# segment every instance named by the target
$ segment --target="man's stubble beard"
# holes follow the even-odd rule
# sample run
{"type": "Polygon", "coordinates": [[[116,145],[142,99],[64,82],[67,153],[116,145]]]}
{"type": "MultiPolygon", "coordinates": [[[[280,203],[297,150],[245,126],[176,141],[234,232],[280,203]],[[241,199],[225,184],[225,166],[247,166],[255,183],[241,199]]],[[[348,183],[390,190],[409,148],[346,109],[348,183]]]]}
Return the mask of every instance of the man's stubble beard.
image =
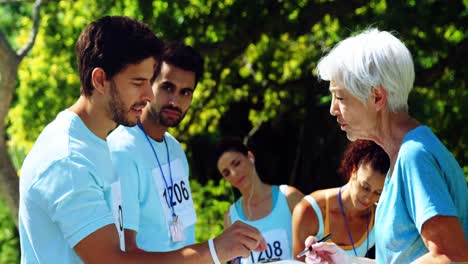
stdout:
{"type": "MultiPolygon", "coordinates": [[[[137,121],[132,122],[128,117],[128,112],[127,108],[125,104],[122,100],[116,84],[112,79],[110,85],[110,96],[111,98],[108,107],[110,110],[112,116],[112,120],[119,125],[130,127],[137,125],[137,121]]],[[[146,102],[140,102],[135,104],[130,108],[140,105],[146,105],[146,102]]]]}
{"type": "Polygon", "coordinates": [[[177,127],[184,118],[187,112],[187,111],[181,114],[180,118],[172,122],[165,118],[161,113],[164,108],[169,108],[163,106],[160,111],[157,111],[154,107],[150,105],[149,112],[150,115],[152,120],[158,124],[159,124],[165,127],[177,127]]]}

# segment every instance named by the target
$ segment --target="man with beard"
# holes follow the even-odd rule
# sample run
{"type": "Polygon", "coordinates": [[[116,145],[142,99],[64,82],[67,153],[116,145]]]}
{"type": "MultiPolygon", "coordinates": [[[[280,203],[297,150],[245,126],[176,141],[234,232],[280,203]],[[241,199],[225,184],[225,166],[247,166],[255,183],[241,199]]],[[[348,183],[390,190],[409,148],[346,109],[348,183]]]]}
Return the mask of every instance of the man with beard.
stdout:
{"type": "Polygon", "coordinates": [[[248,251],[262,244],[262,239],[257,230],[245,225],[240,225],[216,239],[218,255],[212,254],[208,243],[202,243],[168,253],[126,253],[119,250],[119,235],[123,236],[110,208],[119,203],[113,187],[117,186],[106,137],[117,124],[135,126],[146,104],[154,98],[151,88],[155,75],[157,62],[161,52],[163,44],[145,24],[126,17],[104,17],[90,24],[80,35],[76,47],[81,85],[81,95],[75,104],[60,113],[41,133],[24,162],[21,170],[20,190],[19,226],[22,263],[165,263],[210,263],[214,257],[224,261],[235,258],[238,254],[249,255],[248,251]]]}
{"type": "Polygon", "coordinates": [[[108,138],[113,163],[120,179],[122,188],[123,222],[125,233],[126,250],[163,251],[173,250],[195,243],[194,225],[197,220],[189,184],[189,168],[186,156],[179,142],[167,131],[169,127],[176,127],[184,117],[191,103],[194,90],[203,73],[203,58],[194,49],[179,42],[168,43],[161,58],[160,72],[153,85],[154,100],[144,109],[137,127],[130,128],[121,126],[111,133],[108,138]]]}

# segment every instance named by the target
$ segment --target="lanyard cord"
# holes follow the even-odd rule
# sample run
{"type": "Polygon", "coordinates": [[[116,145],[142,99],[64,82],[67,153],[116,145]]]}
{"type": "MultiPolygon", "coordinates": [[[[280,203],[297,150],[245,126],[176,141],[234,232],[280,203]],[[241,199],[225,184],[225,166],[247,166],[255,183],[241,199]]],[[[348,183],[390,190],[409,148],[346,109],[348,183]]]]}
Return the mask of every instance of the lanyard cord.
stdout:
{"type": "MultiPolygon", "coordinates": [[[[341,213],[343,217],[350,241],[351,241],[352,246],[355,256],[357,256],[357,253],[355,248],[354,243],[350,229],[344,212],[344,208],[342,203],[341,194],[341,190],[343,186],[342,185],[339,189],[338,195],[338,199],[340,207],[341,213]]],[[[367,218],[367,223],[366,230],[367,228],[366,239],[366,256],[369,249],[368,247],[369,239],[369,229],[370,215],[370,211],[368,211],[367,218]]]]}
{"type": "MultiPolygon", "coordinates": [[[[163,179],[166,187],[166,189],[169,193],[170,201],[170,207],[172,212],[172,216],[175,218],[176,216],[173,201],[173,197],[174,191],[169,191],[169,190],[166,178],[164,175],[161,164],[158,157],[156,152],[151,142],[140,121],[139,119],[137,122],[139,128],[141,129],[145,136],[153,152],[157,162],[163,179]]],[[[163,141],[165,144],[166,149],[167,153],[167,157],[169,168],[169,174],[171,183],[171,187],[173,187],[173,182],[171,166],[169,152],[167,142],[164,135],[163,136],[163,141]]]]}

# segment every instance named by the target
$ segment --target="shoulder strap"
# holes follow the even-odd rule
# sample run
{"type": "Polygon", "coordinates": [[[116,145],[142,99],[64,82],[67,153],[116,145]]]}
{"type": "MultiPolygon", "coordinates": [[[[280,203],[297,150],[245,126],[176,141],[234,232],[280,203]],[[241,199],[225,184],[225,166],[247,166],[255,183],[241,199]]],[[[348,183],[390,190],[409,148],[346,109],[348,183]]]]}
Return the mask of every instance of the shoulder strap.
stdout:
{"type": "Polygon", "coordinates": [[[315,199],[310,196],[311,195],[307,195],[303,198],[307,200],[314,210],[317,216],[318,221],[319,225],[318,231],[316,235],[315,236],[319,239],[323,237],[324,231],[324,226],[322,213],[320,208],[315,199]]]}

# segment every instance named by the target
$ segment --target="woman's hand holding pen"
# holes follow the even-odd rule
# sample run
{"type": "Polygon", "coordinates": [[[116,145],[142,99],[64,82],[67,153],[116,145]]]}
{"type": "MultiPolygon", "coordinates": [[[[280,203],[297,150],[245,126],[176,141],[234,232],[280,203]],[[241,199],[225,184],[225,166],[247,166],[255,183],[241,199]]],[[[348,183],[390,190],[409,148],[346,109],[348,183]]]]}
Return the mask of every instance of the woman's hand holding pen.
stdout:
{"type": "Polygon", "coordinates": [[[305,248],[310,248],[311,246],[312,250],[307,251],[305,261],[307,263],[312,264],[329,263],[327,264],[340,263],[349,263],[348,257],[343,250],[334,243],[326,242],[320,242],[313,236],[309,236],[305,241],[305,248]]]}
{"type": "Polygon", "coordinates": [[[313,241],[309,247],[306,247],[306,249],[298,254],[296,257],[298,259],[306,255],[307,252],[313,250],[311,245],[319,242],[324,242],[328,240],[330,237],[331,239],[332,234],[331,233],[327,235],[321,239],[317,241],[313,241]]]}

